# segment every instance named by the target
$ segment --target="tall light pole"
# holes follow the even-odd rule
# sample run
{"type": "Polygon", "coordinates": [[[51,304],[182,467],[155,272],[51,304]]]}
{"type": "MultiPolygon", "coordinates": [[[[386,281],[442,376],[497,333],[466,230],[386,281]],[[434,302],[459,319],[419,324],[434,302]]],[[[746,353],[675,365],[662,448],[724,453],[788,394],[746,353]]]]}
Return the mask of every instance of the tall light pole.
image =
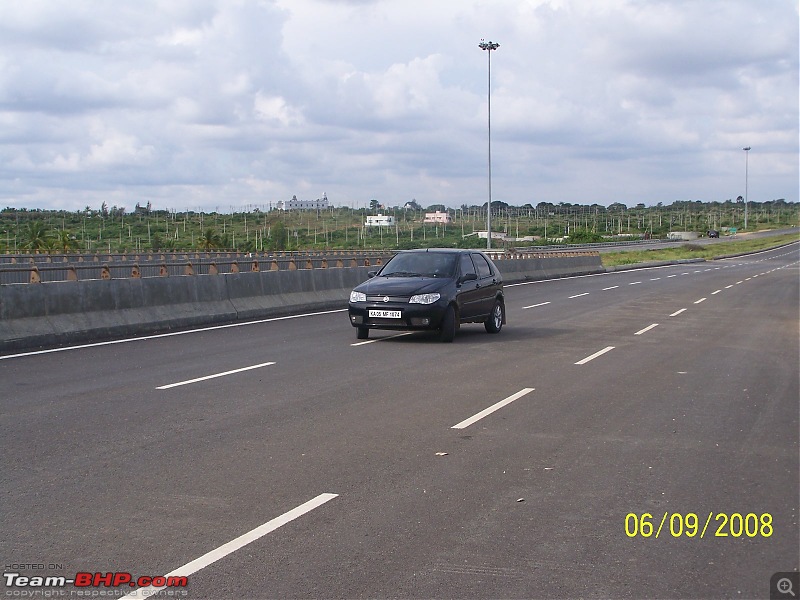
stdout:
{"type": "Polygon", "coordinates": [[[488,51],[488,193],[487,216],[487,250],[491,248],[491,153],[491,52],[499,47],[499,43],[488,42],[482,39],[478,46],[483,50],[488,51]]]}
{"type": "Polygon", "coordinates": [[[748,224],[748,166],[749,152],[752,148],[748,146],[743,148],[746,154],[746,178],[745,201],[744,224],[744,228],[746,231],[748,224]]]}

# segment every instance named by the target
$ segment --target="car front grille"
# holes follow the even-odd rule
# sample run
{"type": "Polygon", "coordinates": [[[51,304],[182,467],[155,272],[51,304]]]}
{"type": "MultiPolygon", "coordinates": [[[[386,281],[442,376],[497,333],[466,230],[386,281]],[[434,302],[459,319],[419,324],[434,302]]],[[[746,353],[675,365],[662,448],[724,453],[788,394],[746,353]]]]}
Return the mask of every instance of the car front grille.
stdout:
{"type": "Polygon", "coordinates": [[[365,322],[373,325],[387,326],[406,327],[407,323],[405,319],[388,319],[371,317],[365,322]]]}
{"type": "Polygon", "coordinates": [[[382,304],[384,303],[388,304],[393,303],[408,304],[410,297],[406,296],[399,297],[397,296],[367,296],[367,302],[382,304]],[[384,300],[388,297],[388,301],[384,300]]]}

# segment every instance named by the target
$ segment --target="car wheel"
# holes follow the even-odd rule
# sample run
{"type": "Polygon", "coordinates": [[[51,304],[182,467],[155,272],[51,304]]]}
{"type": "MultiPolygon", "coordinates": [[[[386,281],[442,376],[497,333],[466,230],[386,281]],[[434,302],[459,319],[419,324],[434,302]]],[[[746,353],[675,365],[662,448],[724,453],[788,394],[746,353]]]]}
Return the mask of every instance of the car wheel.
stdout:
{"type": "Polygon", "coordinates": [[[504,314],[504,306],[502,302],[498,300],[496,300],[489,318],[484,323],[485,328],[488,333],[498,333],[502,329],[504,314]]]}
{"type": "Polygon", "coordinates": [[[454,339],[457,327],[455,311],[452,305],[447,307],[442,320],[440,331],[440,340],[447,343],[452,342],[454,339]]]}
{"type": "Polygon", "coordinates": [[[368,339],[369,335],[369,328],[365,327],[357,327],[357,339],[368,339]]]}

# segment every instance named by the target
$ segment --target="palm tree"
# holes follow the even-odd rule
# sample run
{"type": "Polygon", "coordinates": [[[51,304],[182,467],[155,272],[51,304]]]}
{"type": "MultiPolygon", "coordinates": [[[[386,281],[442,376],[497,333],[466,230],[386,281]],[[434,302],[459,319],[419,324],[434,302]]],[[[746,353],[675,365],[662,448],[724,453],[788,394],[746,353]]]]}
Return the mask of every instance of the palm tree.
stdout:
{"type": "Polygon", "coordinates": [[[54,245],[55,248],[64,253],[68,253],[77,250],[78,245],[75,237],[65,230],[57,230],[54,245]]]}
{"type": "Polygon", "coordinates": [[[213,228],[207,228],[201,235],[198,241],[201,247],[202,248],[207,251],[215,248],[219,248],[221,244],[221,240],[219,235],[218,235],[213,228]]]}
{"type": "Polygon", "coordinates": [[[49,249],[51,244],[46,228],[43,222],[39,221],[30,221],[23,233],[23,242],[22,247],[28,250],[37,251],[49,249]]]}

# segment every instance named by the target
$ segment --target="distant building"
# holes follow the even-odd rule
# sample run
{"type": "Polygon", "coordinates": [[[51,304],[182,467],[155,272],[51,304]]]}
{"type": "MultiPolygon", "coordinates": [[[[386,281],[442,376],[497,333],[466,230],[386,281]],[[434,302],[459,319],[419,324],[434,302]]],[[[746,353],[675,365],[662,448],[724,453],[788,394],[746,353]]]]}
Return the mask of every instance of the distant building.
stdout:
{"type": "MultiPolygon", "coordinates": [[[[503,232],[493,231],[491,233],[491,238],[494,240],[503,240],[503,241],[508,239],[507,235],[503,232]]],[[[484,229],[484,231],[479,231],[475,232],[479,239],[487,239],[487,233],[484,229]]]]}
{"type": "Polygon", "coordinates": [[[437,211],[433,213],[426,213],[423,221],[424,223],[441,224],[448,224],[452,223],[452,219],[449,213],[445,212],[437,211]]]}
{"type": "Polygon", "coordinates": [[[293,195],[292,199],[288,201],[278,201],[276,208],[279,210],[318,210],[327,209],[329,206],[327,197],[325,193],[323,193],[323,198],[310,201],[302,201],[297,199],[296,195],[293,195]]]}
{"type": "Polygon", "coordinates": [[[367,216],[366,219],[365,226],[371,226],[390,227],[395,225],[395,220],[394,216],[391,216],[378,214],[374,216],[367,216]]]}

